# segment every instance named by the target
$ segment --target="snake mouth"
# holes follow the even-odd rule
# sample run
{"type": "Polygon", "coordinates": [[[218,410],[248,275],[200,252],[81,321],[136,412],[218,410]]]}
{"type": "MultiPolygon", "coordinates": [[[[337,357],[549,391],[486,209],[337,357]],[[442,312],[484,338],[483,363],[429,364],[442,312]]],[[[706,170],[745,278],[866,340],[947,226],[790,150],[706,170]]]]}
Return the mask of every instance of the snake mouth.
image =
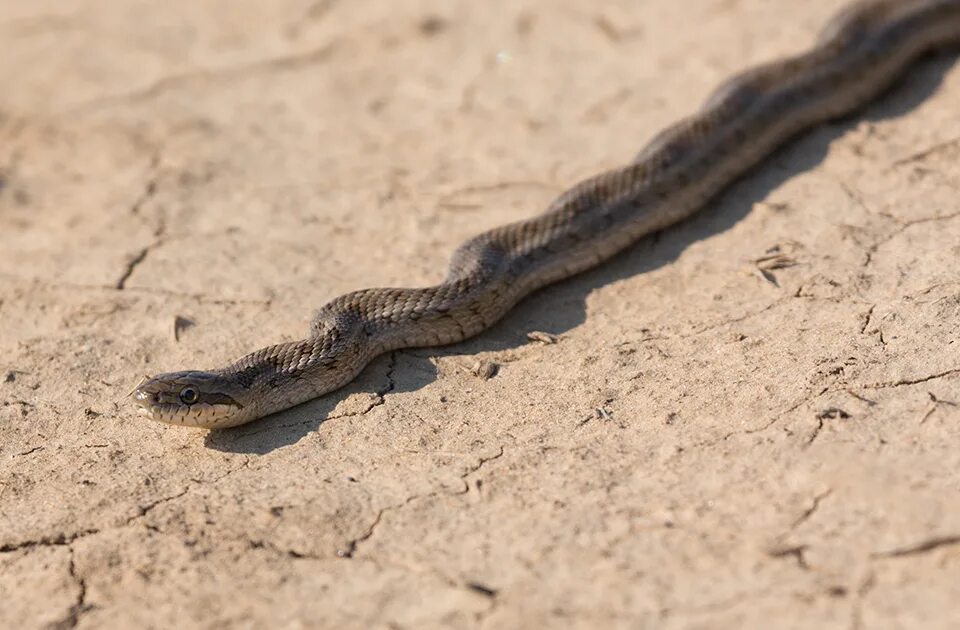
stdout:
{"type": "Polygon", "coordinates": [[[154,392],[146,391],[138,387],[132,394],[131,397],[137,405],[136,410],[138,415],[153,420],[160,420],[158,407],[160,403],[158,394],[154,392]]]}

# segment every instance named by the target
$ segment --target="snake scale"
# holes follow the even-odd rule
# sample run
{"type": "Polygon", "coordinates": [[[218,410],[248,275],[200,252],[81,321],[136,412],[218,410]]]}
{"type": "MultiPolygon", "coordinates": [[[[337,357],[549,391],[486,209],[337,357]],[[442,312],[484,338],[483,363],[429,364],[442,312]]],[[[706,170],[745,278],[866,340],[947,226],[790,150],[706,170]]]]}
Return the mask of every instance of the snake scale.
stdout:
{"type": "Polygon", "coordinates": [[[696,113],[659,133],[628,165],[587,179],[561,194],[541,215],[490,230],[465,242],[454,252],[445,281],[428,288],[380,288],[355,291],[334,299],[316,312],[308,338],[263,348],[221,369],[163,374],[140,382],[132,396],[143,414],[161,422],[212,429],[236,426],[332,392],[354,379],[373,357],[395,349],[446,344],[462,341],[488,328],[531,292],[601,263],[643,237],[686,218],[783,143],[812,126],[849,114],[891,85],[919,57],[935,48],[960,42],[960,0],[869,0],[851,5],[831,21],[812,48],[801,54],[749,70],[724,82],[696,113]]]}

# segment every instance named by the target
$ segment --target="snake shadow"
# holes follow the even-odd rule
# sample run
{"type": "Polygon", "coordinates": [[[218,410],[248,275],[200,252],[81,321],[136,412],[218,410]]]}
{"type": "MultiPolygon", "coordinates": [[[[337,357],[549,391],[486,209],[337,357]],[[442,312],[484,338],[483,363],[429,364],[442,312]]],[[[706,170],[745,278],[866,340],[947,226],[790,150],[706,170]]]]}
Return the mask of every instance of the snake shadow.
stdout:
{"type": "Polygon", "coordinates": [[[730,228],[744,217],[753,206],[794,175],[810,170],[822,162],[832,142],[862,122],[874,122],[896,118],[913,110],[935,93],[956,60],[956,50],[936,54],[927,62],[917,65],[885,95],[858,112],[816,128],[777,151],[763,164],[732,185],[697,214],[678,224],[645,238],[601,266],[539,291],[534,299],[525,300],[498,324],[475,338],[450,346],[399,352],[375,359],[354,382],[342,390],[237,428],[210,431],[205,438],[205,446],[220,451],[261,455],[295,443],[318,429],[326,420],[363,413],[372,405],[379,404],[384,396],[417,390],[436,380],[437,372],[427,356],[444,356],[506,350],[530,343],[525,334],[534,330],[560,335],[582,324],[586,318],[586,297],[597,288],[656,269],[677,259],[689,245],[730,228]],[[355,410],[337,410],[339,404],[352,395],[367,392],[355,410]]]}

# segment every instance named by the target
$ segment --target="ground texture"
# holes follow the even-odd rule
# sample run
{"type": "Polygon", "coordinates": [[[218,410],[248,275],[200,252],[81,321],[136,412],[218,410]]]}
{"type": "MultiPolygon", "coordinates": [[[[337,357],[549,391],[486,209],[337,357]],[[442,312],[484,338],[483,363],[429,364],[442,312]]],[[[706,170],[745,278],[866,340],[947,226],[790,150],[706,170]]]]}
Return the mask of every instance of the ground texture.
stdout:
{"type": "Polygon", "coordinates": [[[260,345],[303,337],[312,310],[340,293],[362,287],[435,283],[457,243],[484,229],[536,213],[573,181],[628,161],[659,128],[692,111],[720,81],[741,68],[804,49],[843,1],[732,0],[319,1],[227,2],[78,0],[74,2],[0,2],[0,521],[0,626],[33,627],[459,627],[853,628],[956,627],[960,622],[960,142],[960,69],[948,53],[920,65],[895,90],[855,117],[818,129],[774,156],[695,219],[642,242],[606,266],[535,295],[488,333],[452,348],[402,351],[380,358],[348,389],[259,423],[209,434],[139,420],[125,396],[145,373],[216,366],[260,345]]]}

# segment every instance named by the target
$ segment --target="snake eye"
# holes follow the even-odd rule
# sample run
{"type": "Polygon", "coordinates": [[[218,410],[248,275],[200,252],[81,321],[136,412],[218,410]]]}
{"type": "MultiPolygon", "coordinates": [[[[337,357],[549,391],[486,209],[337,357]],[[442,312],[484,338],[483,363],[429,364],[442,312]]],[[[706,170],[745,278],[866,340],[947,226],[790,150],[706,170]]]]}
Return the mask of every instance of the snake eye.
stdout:
{"type": "Polygon", "coordinates": [[[184,404],[191,405],[197,402],[199,398],[199,394],[197,390],[191,387],[186,387],[180,391],[179,398],[184,404]]]}

